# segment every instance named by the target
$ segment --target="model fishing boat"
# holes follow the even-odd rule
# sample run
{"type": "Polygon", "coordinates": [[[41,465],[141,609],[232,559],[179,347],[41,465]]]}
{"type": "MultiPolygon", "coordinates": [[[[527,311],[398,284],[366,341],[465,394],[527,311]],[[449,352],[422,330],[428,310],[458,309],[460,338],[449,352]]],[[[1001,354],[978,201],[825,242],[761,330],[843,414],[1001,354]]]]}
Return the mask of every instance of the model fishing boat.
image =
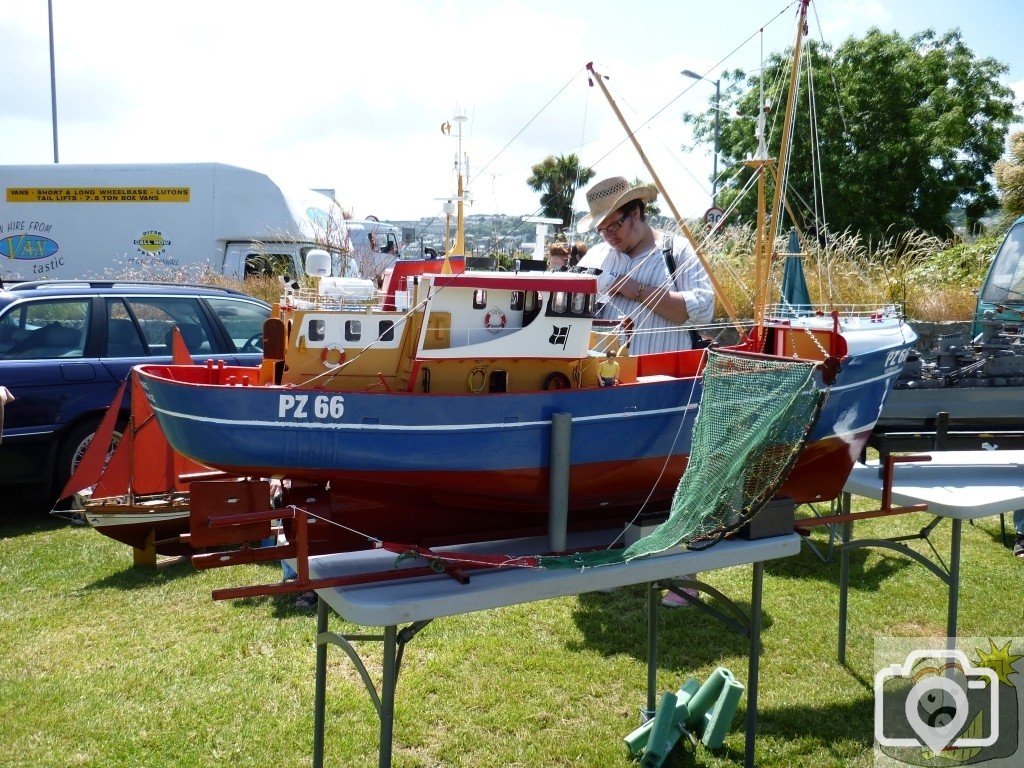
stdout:
{"type": "MultiPolygon", "coordinates": [[[[586,272],[465,272],[462,247],[462,180],[460,174],[456,243],[443,260],[397,261],[385,274],[382,289],[371,297],[362,285],[331,278],[314,278],[320,290],[283,295],[264,328],[264,361],[259,371],[220,365],[141,365],[135,372],[172,447],[192,460],[234,475],[283,479],[286,504],[303,509],[316,524],[309,532],[311,552],[359,549],[388,540],[430,545],[532,534],[545,531],[552,481],[553,423],[561,413],[569,422],[567,490],[569,529],[621,526],[642,510],[667,510],[688,460],[709,352],[703,349],[631,355],[632,318],[610,324],[596,319],[599,277],[586,272]],[[610,351],[619,365],[618,384],[602,387],[597,369],[610,351]]],[[[854,313],[773,314],[765,308],[773,234],[763,213],[758,221],[758,257],[765,262],[755,325],[737,344],[715,350],[757,368],[797,360],[817,364],[816,385],[828,395],[777,492],[801,503],[836,498],[868,437],[915,335],[893,309],[854,313]]],[[[193,500],[193,534],[211,519],[193,500]]],[[[218,499],[241,497],[230,484],[211,496],[218,499]]],[[[758,171],[765,177],[775,165],[764,158],[758,171]]],[[[781,222],[781,200],[769,221],[781,222]]],[[[233,541],[258,539],[255,530],[233,541]]]]}

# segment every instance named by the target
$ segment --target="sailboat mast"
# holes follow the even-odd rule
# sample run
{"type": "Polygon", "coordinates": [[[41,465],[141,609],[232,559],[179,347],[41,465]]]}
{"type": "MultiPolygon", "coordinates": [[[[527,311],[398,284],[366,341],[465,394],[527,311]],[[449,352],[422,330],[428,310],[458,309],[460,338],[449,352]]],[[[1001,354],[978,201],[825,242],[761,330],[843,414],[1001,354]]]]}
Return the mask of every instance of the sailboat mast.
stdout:
{"type": "Polygon", "coordinates": [[[603,81],[603,77],[594,69],[593,63],[589,62],[586,67],[592,76],[591,81],[597,83],[651,176],[656,187],[670,209],[680,231],[686,236],[699,260],[708,275],[716,296],[721,303],[727,315],[742,336],[746,331],[738,319],[736,311],[716,278],[709,264],[688,227],[687,227],[642,148],[603,81]]]}
{"type": "MultiPolygon", "coordinates": [[[[756,294],[754,310],[755,326],[762,327],[765,320],[771,269],[771,253],[774,243],[774,234],[779,225],[784,199],[783,191],[789,158],[790,143],[798,82],[803,37],[805,32],[809,0],[801,0],[785,111],[782,123],[782,133],[778,161],[762,157],[746,163],[757,169],[758,177],[757,183],[758,207],[756,228],[755,257],[756,294]],[[767,217],[766,190],[767,173],[775,167],[775,183],[771,214],[767,217]]],[[[764,108],[759,113],[759,146],[763,146],[764,108]]]]}
{"type": "Polygon", "coordinates": [[[790,142],[799,76],[803,38],[807,22],[807,10],[810,0],[801,0],[799,20],[794,45],[794,53],[785,113],[785,118],[782,124],[782,137],[777,166],[778,170],[776,185],[776,190],[771,221],[773,229],[777,229],[780,219],[784,196],[782,190],[788,166],[790,142]]]}

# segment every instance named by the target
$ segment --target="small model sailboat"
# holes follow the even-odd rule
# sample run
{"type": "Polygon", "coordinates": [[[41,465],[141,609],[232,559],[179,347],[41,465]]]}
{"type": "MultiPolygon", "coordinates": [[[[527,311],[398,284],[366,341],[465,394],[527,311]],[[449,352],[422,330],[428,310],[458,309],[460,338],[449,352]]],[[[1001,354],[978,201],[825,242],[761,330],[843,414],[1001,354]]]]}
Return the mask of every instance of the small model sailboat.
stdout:
{"type": "MultiPolygon", "coordinates": [[[[181,542],[180,535],[188,530],[189,506],[189,481],[211,475],[211,470],[183,456],[172,449],[163,434],[134,373],[122,385],[75,471],[60,495],[61,500],[79,494],[85,519],[97,532],[133,547],[135,564],[155,565],[157,555],[174,556],[195,554],[190,546],[181,542]],[[130,395],[131,405],[129,420],[112,452],[109,452],[126,391],[130,395]]],[[[192,362],[179,332],[175,328],[173,346],[174,360],[180,364],[192,362]]]]}

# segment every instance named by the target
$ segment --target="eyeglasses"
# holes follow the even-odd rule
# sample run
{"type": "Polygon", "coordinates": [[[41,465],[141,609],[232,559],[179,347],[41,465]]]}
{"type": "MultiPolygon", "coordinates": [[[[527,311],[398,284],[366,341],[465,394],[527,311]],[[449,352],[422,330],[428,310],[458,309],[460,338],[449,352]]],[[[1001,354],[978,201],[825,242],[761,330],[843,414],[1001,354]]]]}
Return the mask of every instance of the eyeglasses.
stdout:
{"type": "Polygon", "coordinates": [[[605,227],[600,227],[595,230],[600,236],[604,237],[615,234],[623,225],[623,224],[630,214],[625,213],[615,222],[605,227]]]}

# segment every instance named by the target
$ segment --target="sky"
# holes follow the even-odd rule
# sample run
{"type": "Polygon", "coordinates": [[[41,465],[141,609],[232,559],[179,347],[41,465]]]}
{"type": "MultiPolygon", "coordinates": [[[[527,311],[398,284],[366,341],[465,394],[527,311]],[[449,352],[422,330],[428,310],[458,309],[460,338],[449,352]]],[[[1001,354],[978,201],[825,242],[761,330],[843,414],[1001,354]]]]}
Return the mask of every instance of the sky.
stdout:
{"type": "MultiPolygon", "coordinates": [[[[440,124],[462,113],[462,151],[468,159],[469,213],[538,214],[539,196],[526,185],[531,166],[548,156],[574,153],[601,178],[616,175],[651,180],[604,97],[588,84],[585,63],[594,62],[681,214],[699,216],[710,204],[711,146],[682,151],[692,138],[680,115],[705,109],[714,93],[714,81],[724,69],[756,70],[763,57],[792,45],[797,7],[787,0],[646,0],[634,3],[570,0],[367,0],[290,0],[52,0],[58,148],[60,163],[139,163],[222,162],[260,170],[284,184],[334,190],[337,200],[355,216],[403,221],[436,215],[454,191],[458,138],[442,134],[440,124]],[[684,68],[706,76],[704,82],[680,75],[684,68]]],[[[1010,66],[1004,82],[1024,100],[1024,3],[1013,0],[813,0],[810,15],[810,36],[836,45],[873,27],[907,36],[930,28],[942,33],[958,27],[975,57],[992,57],[1010,66]]],[[[0,164],[51,163],[54,158],[47,0],[7,0],[0,12],[0,164]]]]}

